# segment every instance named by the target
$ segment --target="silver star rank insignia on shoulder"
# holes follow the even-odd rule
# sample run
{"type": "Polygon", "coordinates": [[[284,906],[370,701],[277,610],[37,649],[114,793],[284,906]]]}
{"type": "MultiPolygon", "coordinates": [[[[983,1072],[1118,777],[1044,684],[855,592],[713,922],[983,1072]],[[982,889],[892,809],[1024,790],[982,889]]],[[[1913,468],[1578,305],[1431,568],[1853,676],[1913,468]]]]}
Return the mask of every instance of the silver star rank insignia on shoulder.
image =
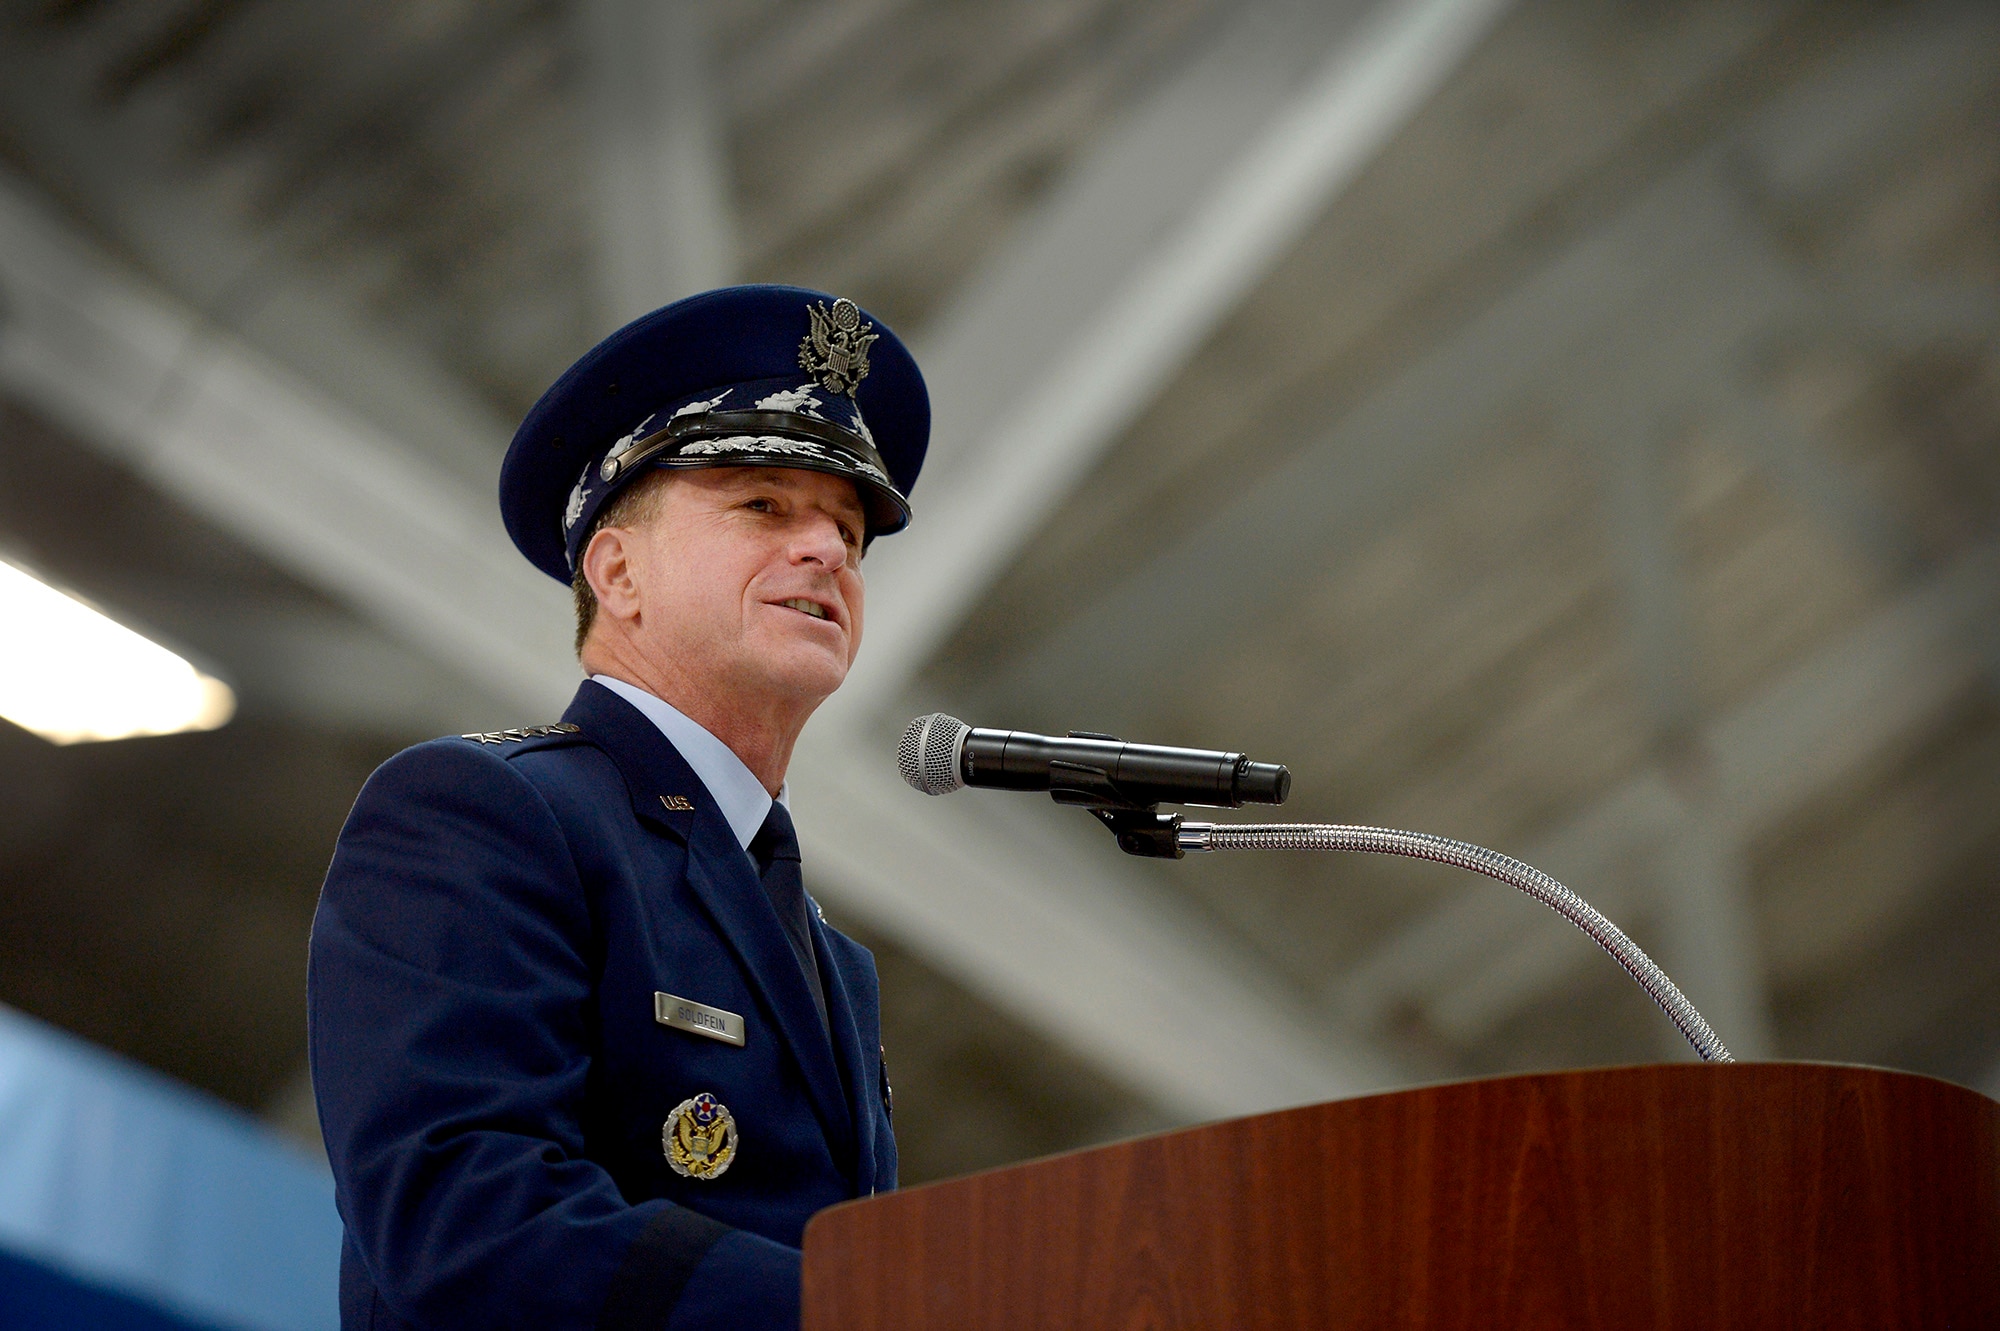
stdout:
{"type": "Polygon", "coordinates": [[[711,1181],[725,1172],[733,1161],[738,1145],[737,1127],[732,1115],[712,1094],[704,1092],[683,1101],[663,1124],[663,1149],[669,1165],[678,1176],[711,1181]]]}
{"type": "Polygon", "coordinates": [[[869,372],[868,349],[880,335],[873,331],[873,325],[863,320],[857,304],[845,298],[837,298],[830,311],[822,301],[808,306],[810,328],[800,347],[799,364],[829,392],[851,396],[869,372]]]}
{"type": "Polygon", "coordinates": [[[508,729],[500,731],[467,733],[459,737],[482,744],[501,744],[551,736],[575,734],[580,732],[580,728],[573,723],[564,722],[551,724],[508,729]]]}

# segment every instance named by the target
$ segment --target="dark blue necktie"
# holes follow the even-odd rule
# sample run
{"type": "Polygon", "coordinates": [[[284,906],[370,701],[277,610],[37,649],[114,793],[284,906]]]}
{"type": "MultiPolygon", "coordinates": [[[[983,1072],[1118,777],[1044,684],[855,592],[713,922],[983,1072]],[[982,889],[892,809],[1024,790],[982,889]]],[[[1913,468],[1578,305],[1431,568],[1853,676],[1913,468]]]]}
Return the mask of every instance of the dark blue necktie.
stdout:
{"type": "Polygon", "coordinates": [[[784,806],[774,801],[764,823],[748,848],[758,868],[764,888],[785,931],[812,994],[822,1025],[830,1040],[830,1021],[821,979],[816,965],[808,912],[810,908],[803,885],[800,848],[792,820],[784,806]]]}

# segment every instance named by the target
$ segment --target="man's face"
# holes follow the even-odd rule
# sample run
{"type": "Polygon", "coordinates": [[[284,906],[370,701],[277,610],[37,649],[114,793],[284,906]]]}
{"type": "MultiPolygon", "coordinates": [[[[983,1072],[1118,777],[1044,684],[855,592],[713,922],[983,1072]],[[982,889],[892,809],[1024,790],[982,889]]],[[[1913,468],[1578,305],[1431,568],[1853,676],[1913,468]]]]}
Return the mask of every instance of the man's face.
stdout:
{"type": "Polygon", "coordinates": [[[859,567],[866,517],[853,483],[828,474],[796,469],[722,467],[671,473],[650,518],[620,533],[638,617],[629,625],[641,656],[692,685],[722,690],[728,696],[818,703],[840,686],[859,646],[863,614],[863,583],[859,567]]]}

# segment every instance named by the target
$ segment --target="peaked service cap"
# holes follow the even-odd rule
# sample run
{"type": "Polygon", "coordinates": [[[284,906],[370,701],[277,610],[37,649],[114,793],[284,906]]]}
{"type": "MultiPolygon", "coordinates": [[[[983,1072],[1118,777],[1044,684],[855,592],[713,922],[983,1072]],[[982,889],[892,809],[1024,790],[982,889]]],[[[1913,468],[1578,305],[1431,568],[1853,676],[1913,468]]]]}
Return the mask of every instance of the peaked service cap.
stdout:
{"type": "Polygon", "coordinates": [[[597,512],[635,477],[658,468],[774,466],[826,472],[853,480],[867,514],[868,538],[901,530],[910,519],[909,498],[929,444],[930,406],[922,374],[896,334],[852,303],[815,290],[777,285],[743,285],[713,290],[676,302],[616,330],[569,368],[532,408],[512,440],[500,473],[499,502],[508,534],[533,565],[567,585],[597,512]]]}

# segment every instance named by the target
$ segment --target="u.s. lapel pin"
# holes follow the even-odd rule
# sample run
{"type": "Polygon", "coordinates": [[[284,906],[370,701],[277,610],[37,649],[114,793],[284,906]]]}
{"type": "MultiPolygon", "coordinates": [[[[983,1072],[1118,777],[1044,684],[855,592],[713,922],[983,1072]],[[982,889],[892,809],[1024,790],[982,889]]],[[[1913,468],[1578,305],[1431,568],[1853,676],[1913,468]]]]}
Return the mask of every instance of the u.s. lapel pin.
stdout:
{"type": "Polygon", "coordinates": [[[686,796],[676,794],[672,795],[663,794],[658,797],[660,802],[665,809],[672,812],[693,812],[694,806],[686,796]]]}

